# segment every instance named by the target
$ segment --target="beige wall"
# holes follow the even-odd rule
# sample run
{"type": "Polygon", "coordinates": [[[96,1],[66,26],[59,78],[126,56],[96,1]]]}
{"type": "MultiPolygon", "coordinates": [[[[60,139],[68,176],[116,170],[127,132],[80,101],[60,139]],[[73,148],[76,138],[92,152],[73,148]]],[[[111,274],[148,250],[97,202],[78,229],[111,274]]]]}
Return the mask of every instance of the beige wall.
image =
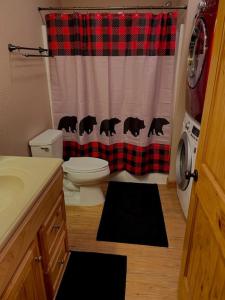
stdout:
{"type": "Polygon", "coordinates": [[[18,55],[10,54],[7,48],[8,43],[33,47],[42,46],[41,19],[36,7],[58,4],[58,1],[49,1],[45,0],[41,1],[21,0],[7,0],[1,1],[0,12],[0,36],[1,40],[0,47],[0,155],[29,155],[28,143],[29,139],[51,126],[51,118],[46,76],[44,62],[44,58],[24,58],[18,55]]]}
{"type": "MultiPolygon", "coordinates": [[[[171,2],[171,4],[175,6],[178,5],[186,5],[188,1],[189,0],[59,0],[62,6],[66,7],[70,6],[79,7],[96,7],[100,6],[101,7],[113,7],[134,6],[151,6],[164,5],[167,1],[171,2]]],[[[183,22],[185,15],[186,10],[180,10],[179,12],[179,16],[178,21],[183,22]]],[[[158,13],[162,10],[153,10],[154,13],[158,13]]],[[[143,10],[144,13],[147,10],[143,10]]]]}
{"type": "MultiPolygon", "coordinates": [[[[61,4],[61,5],[66,6],[91,6],[89,7],[96,6],[140,6],[144,5],[148,6],[155,5],[162,5],[169,1],[169,0],[60,0],[61,4]]],[[[186,4],[189,0],[170,0],[172,4],[175,5],[182,5],[186,4]]]]}
{"type": "MultiPolygon", "coordinates": [[[[109,6],[138,5],[158,5],[166,2],[163,0],[74,0],[40,0],[36,1],[22,0],[18,1],[8,0],[1,3],[0,18],[0,34],[1,38],[0,49],[0,149],[0,155],[4,154],[9,155],[25,155],[29,154],[28,142],[31,138],[47,128],[51,127],[51,119],[44,60],[40,58],[23,58],[17,55],[10,55],[7,49],[8,42],[21,45],[36,46],[42,45],[41,24],[41,19],[36,8],[39,6],[55,6],[60,4],[64,6],[109,6]]],[[[173,124],[171,167],[169,181],[175,181],[175,162],[177,145],[179,141],[181,128],[185,109],[184,88],[185,90],[186,60],[189,40],[194,16],[199,0],[189,0],[185,31],[180,68],[178,76],[178,92],[175,101],[175,116],[173,124]]],[[[172,4],[185,4],[188,0],[173,0],[172,4]]]]}
{"type": "MultiPolygon", "coordinates": [[[[61,5],[70,6],[115,6],[132,5],[134,6],[139,5],[137,6],[146,5],[160,5],[165,3],[169,1],[167,0],[60,0],[61,4],[61,5]]],[[[174,5],[177,4],[183,5],[183,4],[187,3],[187,0],[170,0],[174,5]]]]}
{"type": "Polygon", "coordinates": [[[177,85],[176,98],[174,99],[174,103],[175,111],[174,109],[173,128],[172,142],[171,155],[171,165],[169,177],[168,181],[172,182],[176,180],[176,173],[175,168],[177,147],[180,139],[182,127],[183,120],[185,111],[185,100],[186,80],[187,60],[188,52],[188,48],[192,30],[194,17],[195,17],[199,0],[189,0],[185,23],[184,37],[183,41],[180,64],[178,74],[176,74],[177,78],[177,85]]]}

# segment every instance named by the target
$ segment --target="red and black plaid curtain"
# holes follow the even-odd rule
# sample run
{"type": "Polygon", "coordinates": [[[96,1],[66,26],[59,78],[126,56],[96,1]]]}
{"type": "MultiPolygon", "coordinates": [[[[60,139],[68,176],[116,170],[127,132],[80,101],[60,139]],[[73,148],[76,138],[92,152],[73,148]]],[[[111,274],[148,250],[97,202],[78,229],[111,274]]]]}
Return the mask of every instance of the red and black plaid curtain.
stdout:
{"type": "Polygon", "coordinates": [[[46,16],[49,50],[53,57],[50,61],[51,78],[53,99],[52,105],[55,127],[64,130],[64,154],[65,158],[72,156],[91,156],[103,158],[109,161],[111,171],[126,170],[133,174],[140,175],[152,172],[169,173],[172,95],[177,12],[154,15],[150,13],[117,13],[59,14],[53,13],[46,16]]]}
{"type": "Polygon", "coordinates": [[[55,14],[46,15],[46,20],[48,28],[48,38],[50,54],[55,56],[70,55],[97,56],[131,56],[144,55],[148,56],[163,55],[174,55],[175,49],[176,19],[177,14],[175,13],[153,15],[149,13],[143,14],[55,14]]]}

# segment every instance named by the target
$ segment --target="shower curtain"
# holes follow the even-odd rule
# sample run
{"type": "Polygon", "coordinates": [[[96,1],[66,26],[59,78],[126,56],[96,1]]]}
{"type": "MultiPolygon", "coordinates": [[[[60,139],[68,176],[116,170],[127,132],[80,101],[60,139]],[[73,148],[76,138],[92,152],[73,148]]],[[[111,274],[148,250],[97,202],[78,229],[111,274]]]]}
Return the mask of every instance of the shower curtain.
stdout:
{"type": "Polygon", "coordinates": [[[174,70],[174,59],[176,36],[176,28],[177,12],[154,15],[150,13],[118,13],[58,14],[54,13],[46,15],[49,51],[53,58],[50,59],[50,70],[52,94],[52,104],[54,127],[63,130],[64,140],[64,159],[74,156],[91,156],[108,160],[111,172],[125,170],[132,174],[139,175],[150,173],[169,173],[171,129],[171,122],[174,70]]]}

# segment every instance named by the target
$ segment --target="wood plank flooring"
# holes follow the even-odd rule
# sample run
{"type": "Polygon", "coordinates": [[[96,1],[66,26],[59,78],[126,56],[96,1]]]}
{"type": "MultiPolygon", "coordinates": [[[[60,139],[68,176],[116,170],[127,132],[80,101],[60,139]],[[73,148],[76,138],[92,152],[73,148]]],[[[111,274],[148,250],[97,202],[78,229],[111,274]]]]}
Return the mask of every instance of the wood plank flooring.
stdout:
{"type": "Polygon", "coordinates": [[[154,247],[148,246],[108,242],[96,241],[96,237],[103,206],[88,207],[68,206],[66,208],[70,249],[74,250],[104,253],[127,255],[127,271],[126,294],[126,300],[173,300],[177,299],[177,288],[184,234],[185,232],[185,221],[176,195],[176,191],[174,187],[168,187],[164,184],[159,187],[164,216],[169,244],[169,248],[154,247]]]}

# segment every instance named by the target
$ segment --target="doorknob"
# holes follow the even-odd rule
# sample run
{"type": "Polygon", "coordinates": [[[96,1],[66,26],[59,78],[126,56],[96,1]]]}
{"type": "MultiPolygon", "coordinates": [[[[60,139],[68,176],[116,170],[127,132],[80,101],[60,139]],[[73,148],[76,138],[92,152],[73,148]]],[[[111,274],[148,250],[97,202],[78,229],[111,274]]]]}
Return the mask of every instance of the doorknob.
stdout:
{"type": "Polygon", "coordinates": [[[192,174],[191,171],[185,171],[185,178],[187,179],[194,178],[192,179],[196,182],[198,179],[198,170],[197,172],[196,168],[192,174]]]}

